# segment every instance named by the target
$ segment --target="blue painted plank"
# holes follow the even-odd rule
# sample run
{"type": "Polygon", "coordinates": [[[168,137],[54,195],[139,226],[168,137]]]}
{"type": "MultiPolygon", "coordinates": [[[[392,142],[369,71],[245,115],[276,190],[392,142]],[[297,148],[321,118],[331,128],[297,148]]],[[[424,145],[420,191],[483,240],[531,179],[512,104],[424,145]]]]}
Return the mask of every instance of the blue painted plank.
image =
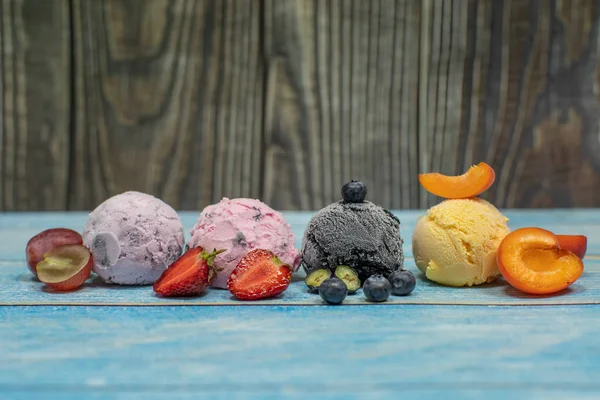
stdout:
{"type": "Polygon", "coordinates": [[[295,398],[302,396],[321,398],[432,398],[475,398],[498,399],[516,396],[535,399],[596,398],[600,395],[599,306],[499,307],[407,306],[375,307],[257,307],[0,307],[0,399],[44,393],[43,398],[71,398],[84,393],[98,399],[124,398],[127,394],[146,399],[165,393],[184,398],[199,393],[215,398],[295,398]]]}
{"type": "MultiPolygon", "coordinates": [[[[336,390],[336,394],[330,393],[309,394],[321,400],[383,399],[422,400],[458,399],[465,400],[498,400],[517,399],[540,400],[598,400],[599,395],[597,391],[583,389],[572,390],[567,388],[550,386],[531,387],[531,385],[526,389],[491,388],[485,389],[454,388],[436,389],[417,389],[409,388],[401,391],[378,386],[374,387],[367,386],[368,394],[364,391],[355,392],[350,389],[342,389],[336,390]]],[[[264,400],[296,399],[306,400],[307,394],[290,393],[287,389],[283,388],[272,391],[258,391],[254,392],[246,390],[242,393],[222,392],[208,390],[204,387],[189,386],[187,389],[173,388],[158,389],[154,387],[134,392],[130,389],[122,391],[108,390],[91,391],[87,389],[72,390],[72,388],[25,391],[21,390],[0,391],[6,395],[5,399],[16,400],[30,400],[34,398],[42,398],[46,400],[161,400],[168,398],[175,398],[179,400],[196,400],[200,399],[221,400],[251,399],[264,400]]]]}
{"type": "MultiPolygon", "coordinates": [[[[0,261],[9,261],[24,260],[26,243],[33,236],[43,230],[55,227],[67,227],[81,232],[87,219],[87,213],[78,212],[74,213],[0,213],[0,261]]],[[[588,253],[600,255],[600,209],[577,209],[571,210],[557,209],[555,210],[504,210],[505,214],[510,218],[509,225],[512,229],[529,226],[539,226],[557,233],[570,234],[582,234],[588,236],[588,253]]],[[[407,257],[412,257],[411,241],[412,233],[417,220],[422,215],[423,211],[397,211],[393,212],[401,219],[401,234],[404,240],[404,250],[407,257]]],[[[303,233],[313,212],[284,212],[285,217],[292,227],[296,236],[296,247],[300,248],[303,233]]],[[[198,212],[180,212],[185,228],[186,238],[198,215],[198,212]]]]}
{"type": "MultiPolygon", "coordinates": [[[[0,264],[0,305],[142,305],[147,306],[168,305],[322,305],[320,296],[308,293],[303,281],[304,275],[301,271],[296,274],[292,283],[286,292],[275,298],[252,302],[237,301],[227,290],[210,290],[202,297],[181,299],[173,298],[167,299],[156,297],[153,292],[151,286],[124,287],[105,284],[97,277],[91,278],[80,290],[66,293],[58,293],[50,291],[32,275],[22,263],[11,263],[0,264]]],[[[441,286],[427,280],[425,276],[418,271],[411,259],[405,264],[417,277],[417,287],[410,296],[402,297],[392,296],[386,304],[417,304],[484,305],[540,305],[563,304],[600,304],[600,259],[585,260],[585,271],[581,278],[564,292],[550,296],[535,296],[523,294],[510,286],[501,278],[495,283],[469,288],[454,288],[441,286]]],[[[360,290],[356,295],[347,296],[345,305],[369,304],[360,290]]]]}
{"type": "MultiPolygon", "coordinates": [[[[191,300],[166,300],[154,298],[149,287],[125,288],[104,285],[92,280],[80,291],[64,294],[46,293],[40,283],[30,279],[22,262],[25,242],[40,230],[61,225],[81,230],[87,214],[32,214],[0,214],[0,304],[161,304],[166,307],[27,307],[0,307],[0,398],[114,399],[127,398],[153,399],[171,394],[179,398],[252,398],[269,399],[318,397],[323,398],[480,398],[493,399],[522,398],[537,399],[600,398],[600,346],[596,339],[600,324],[600,306],[496,307],[435,307],[409,304],[568,304],[598,303],[600,298],[600,263],[596,256],[586,260],[586,272],[567,294],[549,298],[526,298],[502,283],[467,289],[444,288],[421,280],[412,296],[394,299],[398,304],[375,308],[362,306],[362,294],[347,298],[354,307],[295,307],[276,304],[320,304],[319,296],[306,294],[300,273],[291,288],[281,298],[259,303],[254,307],[168,307],[169,304],[185,305],[236,304],[225,291],[210,291],[206,296],[191,300]]],[[[600,225],[600,210],[546,210],[539,212],[512,210],[507,212],[513,229],[522,226],[540,226],[562,233],[588,234],[590,254],[600,254],[600,235],[595,235],[600,225]]],[[[402,232],[409,257],[412,228],[421,212],[397,212],[403,222],[402,232]]],[[[297,245],[311,213],[285,213],[298,236],[297,245]]],[[[185,224],[189,229],[198,213],[181,213],[185,224]]],[[[414,262],[409,259],[407,265],[414,270],[414,262]]]]}

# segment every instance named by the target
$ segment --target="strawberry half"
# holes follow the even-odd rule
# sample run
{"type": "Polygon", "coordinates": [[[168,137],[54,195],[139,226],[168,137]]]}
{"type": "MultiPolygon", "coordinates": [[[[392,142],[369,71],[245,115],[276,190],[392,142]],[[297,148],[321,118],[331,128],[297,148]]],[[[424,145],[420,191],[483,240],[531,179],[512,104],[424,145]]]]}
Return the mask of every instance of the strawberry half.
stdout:
{"type": "Polygon", "coordinates": [[[203,293],[214,280],[219,271],[213,267],[213,261],[216,256],[226,250],[216,250],[211,253],[206,253],[202,247],[196,247],[188,250],[178,259],[168,267],[154,284],[153,288],[156,293],[164,297],[193,296],[197,296],[203,293]]]}
{"type": "Polygon", "coordinates": [[[240,261],[233,272],[228,279],[227,286],[231,293],[240,300],[256,300],[275,296],[285,291],[291,282],[292,274],[290,266],[281,262],[277,256],[269,250],[257,249],[250,252],[244,257],[240,261]]]}

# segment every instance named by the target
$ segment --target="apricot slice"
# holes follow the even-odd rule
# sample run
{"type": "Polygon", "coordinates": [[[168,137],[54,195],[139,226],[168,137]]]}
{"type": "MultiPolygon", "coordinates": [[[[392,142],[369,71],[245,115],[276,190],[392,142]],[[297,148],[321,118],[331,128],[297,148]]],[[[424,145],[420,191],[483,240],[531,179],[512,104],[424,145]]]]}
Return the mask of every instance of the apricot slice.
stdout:
{"type": "Polygon", "coordinates": [[[70,229],[62,228],[55,228],[46,230],[36,235],[29,240],[26,246],[26,257],[29,269],[37,277],[36,266],[44,258],[44,254],[60,246],[77,244],[81,245],[83,243],[82,236],[77,232],[70,229]]]}
{"type": "Polygon", "coordinates": [[[493,183],[495,179],[495,172],[487,163],[482,162],[477,165],[471,166],[463,175],[455,176],[450,176],[437,173],[427,173],[418,175],[420,184],[429,192],[437,196],[448,199],[458,199],[475,197],[487,190],[493,183]]]}
{"type": "Polygon", "coordinates": [[[557,236],[551,232],[540,228],[521,228],[510,233],[502,241],[497,252],[497,263],[500,271],[506,280],[517,289],[523,292],[531,294],[549,294],[557,292],[566,288],[576,281],[581,275],[584,267],[581,259],[575,254],[568,250],[560,248],[557,236]]]}
{"type": "Polygon", "coordinates": [[[583,235],[556,235],[558,239],[561,248],[572,252],[582,259],[583,259],[586,253],[587,249],[587,237],[583,235]]]}
{"type": "Polygon", "coordinates": [[[85,247],[81,245],[66,245],[54,249],[44,254],[44,260],[38,263],[36,267],[37,273],[39,280],[57,291],[67,291],[75,289],[81,286],[90,275],[93,264],[93,258],[90,251],[85,247]]]}

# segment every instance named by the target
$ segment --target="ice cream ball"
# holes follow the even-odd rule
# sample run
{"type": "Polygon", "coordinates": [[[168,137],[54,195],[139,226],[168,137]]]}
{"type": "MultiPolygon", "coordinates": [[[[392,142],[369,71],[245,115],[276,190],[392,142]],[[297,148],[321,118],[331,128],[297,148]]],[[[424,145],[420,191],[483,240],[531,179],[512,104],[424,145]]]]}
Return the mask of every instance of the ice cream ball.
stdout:
{"type": "Polygon", "coordinates": [[[333,271],[340,265],[346,265],[355,269],[362,283],[373,274],[380,274],[386,277],[396,270],[403,268],[404,256],[402,248],[403,242],[400,233],[400,221],[393,214],[381,207],[369,201],[354,202],[347,202],[342,200],[327,206],[319,211],[312,217],[304,234],[302,242],[302,249],[303,265],[307,274],[317,269],[324,268],[333,271]]]}
{"type": "Polygon", "coordinates": [[[501,242],[510,231],[507,224],[508,220],[494,205],[480,198],[446,200],[431,208],[417,221],[412,238],[412,247],[416,265],[425,274],[428,279],[443,285],[460,287],[477,285],[493,281],[500,275],[496,260],[496,251],[501,242]]]}
{"type": "Polygon", "coordinates": [[[145,285],[154,283],[173,261],[181,256],[185,242],[182,223],[176,211],[160,199],[144,193],[130,191],[112,197],[103,202],[90,214],[82,235],[85,246],[89,248],[94,258],[93,271],[106,282],[124,285],[145,285]]]}
{"type": "Polygon", "coordinates": [[[227,280],[241,259],[249,252],[255,249],[270,250],[283,262],[289,265],[294,272],[298,269],[301,258],[299,251],[295,247],[295,235],[283,215],[259,200],[247,198],[223,198],[220,202],[208,206],[202,210],[196,223],[190,232],[191,237],[187,244],[191,248],[202,246],[206,251],[225,250],[214,259],[213,264],[219,272],[211,286],[218,288],[227,288],[227,280]]]}

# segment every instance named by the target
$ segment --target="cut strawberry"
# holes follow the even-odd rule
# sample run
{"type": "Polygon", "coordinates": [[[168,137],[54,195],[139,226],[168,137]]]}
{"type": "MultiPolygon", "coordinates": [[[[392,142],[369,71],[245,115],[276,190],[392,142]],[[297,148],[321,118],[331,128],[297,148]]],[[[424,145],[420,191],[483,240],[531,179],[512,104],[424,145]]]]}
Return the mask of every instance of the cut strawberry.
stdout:
{"type": "Polygon", "coordinates": [[[202,247],[197,247],[188,250],[185,254],[168,267],[154,284],[153,288],[156,293],[164,297],[197,296],[203,293],[216,277],[219,271],[213,267],[213,261],[216,256],[226,250],[216,250],[211,253],[206,253],[202,247]]]}
{"type": "Polygon", "coordinates": [[[269,250],[257,249],[252,251],[242,258],[229,278],[227,284],[230,291],[234,296],[241,300],[256,300],[275,296],[285,291],[291,282],[292,274],[290,266],[281,262],[277,256],[269,250]]]}

